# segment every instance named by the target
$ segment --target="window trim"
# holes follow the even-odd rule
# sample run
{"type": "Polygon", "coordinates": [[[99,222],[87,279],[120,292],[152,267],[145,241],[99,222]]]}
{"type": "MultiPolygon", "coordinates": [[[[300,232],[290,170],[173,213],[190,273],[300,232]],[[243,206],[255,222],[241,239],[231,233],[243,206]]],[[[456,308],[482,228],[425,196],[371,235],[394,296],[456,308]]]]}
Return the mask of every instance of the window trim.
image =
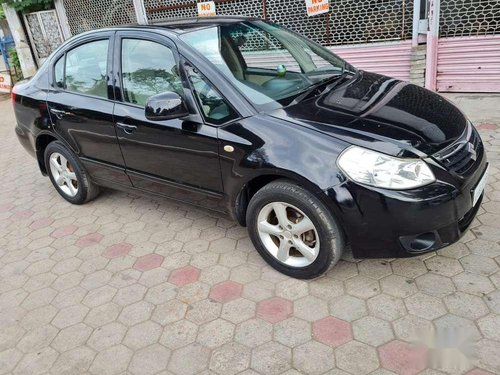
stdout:
{"type": "Polygon", "coordinates": [[[83,96],[84,97],[109,101],[113,101],[115,99],[110,97],[110,77],[111,77],[113,61],[109,59],[112,57],[112,48],[114,40],[114,31],[112,34],[98,35],[93,35],[88,38],[83,38],[70,45],[62,50],[53,57],[50,62],[51,66],[51,70],[50,84],[53,90],[57,92],[83,96]],[[64,58],[64,86],[66,86],[66,67],[67,53],[77,48],[89,43],[100,41],[108,39],[108,49],[106,61],[107,66],[106,69],[107,97],[105,97],[67,90],[66,87],[62,88],[57,85],[55,79],[55,67],[61,58],[64,58]]]}

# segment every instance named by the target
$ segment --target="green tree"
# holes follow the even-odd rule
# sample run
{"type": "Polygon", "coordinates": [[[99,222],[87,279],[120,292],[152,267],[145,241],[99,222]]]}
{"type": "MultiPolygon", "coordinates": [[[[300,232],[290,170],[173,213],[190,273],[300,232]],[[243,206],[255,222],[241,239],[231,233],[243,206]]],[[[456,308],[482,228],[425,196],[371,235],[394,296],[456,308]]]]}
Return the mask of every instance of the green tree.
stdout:
{"type": "Polygon", "coordinates": [[[15,10],[25,12],[31,12],[54,8],[53,7],[53,0],[7,0],[1,1],[2,2],[12,6],[15,10]]]}
{"type": "Polygon", "coordinates": [[[14,80],[14,82],[16,82],[23,79],[21,67],[18,55],[16,49],[13,47],[8,50],[8,56],[11,67],[14,71],[14,75],[13,73],[12,77],[14,80]]]}

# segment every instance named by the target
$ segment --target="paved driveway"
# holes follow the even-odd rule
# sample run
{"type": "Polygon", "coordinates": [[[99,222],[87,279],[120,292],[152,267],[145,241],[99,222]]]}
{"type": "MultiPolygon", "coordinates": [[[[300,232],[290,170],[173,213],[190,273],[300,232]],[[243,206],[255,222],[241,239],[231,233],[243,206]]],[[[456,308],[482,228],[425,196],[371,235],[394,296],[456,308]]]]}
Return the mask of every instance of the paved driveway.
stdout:
{"type": "Polygon", "coordinates": [[[14,134],[14,119],[8,99],[0,103],[0,373],[29,374],[47,373],[136,374],[190,374],[194,373],[243,374],[324,374],[442,374],[425,368],[429,366],[454,374],[469,372],[473,374],[500,373],[500,271],[500,117],[492,116],[488,102],[480,98],[457,97],[458,101],[472,112],[486,142],[492,165],[487,195],[479,216],[461,242],[441,251],[412,259],[355,261],[347,255],[326,277],[308,282],[291,279],[274,271],[263,262],[252,246],[244,229],[227,220],[185,205],[107,190],[95,201],[84,206],[72,206],[58,196],[48,180],[40,175],[36,163],[19,145],[14,134]],[[441,349],[458,345],[462,350],[441,349]],[[472,360],[463,360],[461,352],[466,353],[472,360]]]}

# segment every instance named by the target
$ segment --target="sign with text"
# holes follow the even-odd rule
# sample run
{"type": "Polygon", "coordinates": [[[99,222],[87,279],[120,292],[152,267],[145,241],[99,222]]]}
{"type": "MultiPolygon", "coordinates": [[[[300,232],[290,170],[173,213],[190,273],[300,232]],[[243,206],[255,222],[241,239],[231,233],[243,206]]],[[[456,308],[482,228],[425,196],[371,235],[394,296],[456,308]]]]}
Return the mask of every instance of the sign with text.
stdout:
{"type": "Polygon", "coordinates": [[[9,72],[7,71],[3,71],[5,72],[0,72],[0,92],[10,93],[10,92],[12,88],[11,78],[9,72]]]}
{"type": "Polygon", "coordinates": [[[306,0],[306,4],[307,14],[309,16],[314,16],[326,13],[329,11],[329,0],[306,0]]]}
{"type": "Polygon", "coordinates": [[[216,6],[214,1],[209,1],[205,2],[197,3],[198,12],[198,16],[201,17],[211,17],[216,16],[216,6]]]}

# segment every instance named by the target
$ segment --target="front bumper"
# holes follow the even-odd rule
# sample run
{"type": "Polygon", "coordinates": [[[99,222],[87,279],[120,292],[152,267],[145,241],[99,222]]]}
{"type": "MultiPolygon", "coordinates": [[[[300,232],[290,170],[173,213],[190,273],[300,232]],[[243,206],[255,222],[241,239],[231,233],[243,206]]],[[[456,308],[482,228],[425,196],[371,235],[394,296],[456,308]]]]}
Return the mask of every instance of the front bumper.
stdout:
{"type": "Polygon", "coordinates": [[[484,151],[479,157],[474,166],[466,176],[454,175],[436,164],[433,168],[437,179],[435,183],[416,189],[405,191],[394,191],[369,187],[346,181],[325,191],[333,211],[340,220],[352,248],[353,256],[357,258],[377,258],[408,257],[439,249],[458,241],[475,218],[483,197],[473,206],[472,192],[486,171],[487,163],[484,151]]]}

